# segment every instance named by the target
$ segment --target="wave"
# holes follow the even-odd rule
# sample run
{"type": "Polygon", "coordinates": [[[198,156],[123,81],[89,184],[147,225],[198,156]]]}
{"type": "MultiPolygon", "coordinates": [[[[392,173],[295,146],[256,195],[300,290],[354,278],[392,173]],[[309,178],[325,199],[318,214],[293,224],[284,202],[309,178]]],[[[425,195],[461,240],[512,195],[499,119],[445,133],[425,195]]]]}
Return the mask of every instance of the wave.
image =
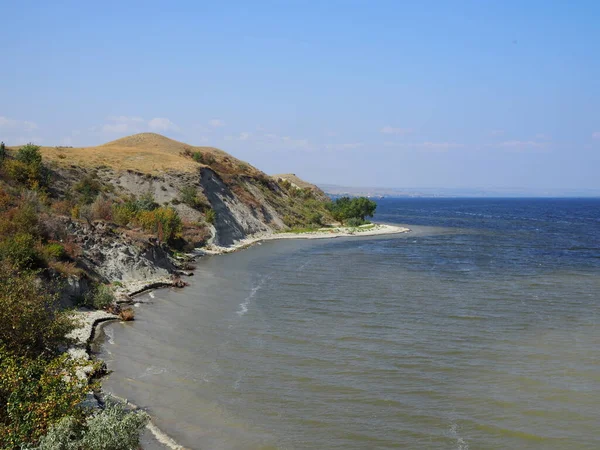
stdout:
{"type": "Polygon", "coordinates": [[[244,315],[248,312],[248,308],[251,301],[262,287],[267,280],[270,279],[270,276],[264,276],[259,282],[258,284],[251,288],[251,290],[249,294],[239,306],[240,306],[239,310],[235,313],[240,317],[244,315]]]}

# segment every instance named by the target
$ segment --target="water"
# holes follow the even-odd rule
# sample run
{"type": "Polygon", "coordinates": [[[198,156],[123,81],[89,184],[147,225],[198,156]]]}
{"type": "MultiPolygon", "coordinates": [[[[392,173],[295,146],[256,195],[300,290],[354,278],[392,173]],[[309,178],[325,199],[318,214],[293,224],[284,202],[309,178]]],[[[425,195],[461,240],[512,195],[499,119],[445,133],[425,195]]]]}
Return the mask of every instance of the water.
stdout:
{"type": "Polygon", "coordinates": [[[187,447],[197,449],[385,449],[396,448],[455,449],[600,449],[600,200],[464,200],[381,200],[377,220],[411,225],[412,233],[385,237],[330,240],[269,242],[239,253],[202,259],[189,289],[156,292],[152,305],[138,307],[135,323],[111,324],[101,354],[113,370],[104,387],[149,409],[159,427],[187,447]]]}

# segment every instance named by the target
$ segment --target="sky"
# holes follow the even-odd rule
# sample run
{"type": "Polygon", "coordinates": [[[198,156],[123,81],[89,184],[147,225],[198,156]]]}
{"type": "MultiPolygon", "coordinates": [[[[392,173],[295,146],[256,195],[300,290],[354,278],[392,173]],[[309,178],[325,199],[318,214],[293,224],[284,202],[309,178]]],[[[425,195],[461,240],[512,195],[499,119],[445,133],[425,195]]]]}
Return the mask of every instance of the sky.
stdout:
{"type": "Polygon", "coordinates": [[[310,181],[350,186],[557,189],[600,190],[600,1],[334,1],[298,1],[46,2],[21,0],[0,2],[0,139],[11,145],[26,143],[81,146],[96,145],[138,132],[151,131],[194,145],[216,146],[272,174],[292,172],[310,181]]]}

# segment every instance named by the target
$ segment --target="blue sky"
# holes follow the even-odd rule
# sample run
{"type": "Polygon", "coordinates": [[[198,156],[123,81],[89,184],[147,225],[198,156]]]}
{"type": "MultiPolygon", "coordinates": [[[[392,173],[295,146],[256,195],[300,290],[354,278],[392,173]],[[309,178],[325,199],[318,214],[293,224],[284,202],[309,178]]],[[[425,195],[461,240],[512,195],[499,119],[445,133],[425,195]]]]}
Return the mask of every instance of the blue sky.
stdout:
{"type": "Polygon", "coordinates": [[[191,144],[217,146],[271,173],[294,172],[310,181],[358,186],[407,187],[499,187],[600,189],[600,1],[463,1],[404,2],[400,1],[107,2],[1,2],[0,138],[11,145],[31,141],[45,145],[95,145],[140,131],[154,131],[191,144]]]}

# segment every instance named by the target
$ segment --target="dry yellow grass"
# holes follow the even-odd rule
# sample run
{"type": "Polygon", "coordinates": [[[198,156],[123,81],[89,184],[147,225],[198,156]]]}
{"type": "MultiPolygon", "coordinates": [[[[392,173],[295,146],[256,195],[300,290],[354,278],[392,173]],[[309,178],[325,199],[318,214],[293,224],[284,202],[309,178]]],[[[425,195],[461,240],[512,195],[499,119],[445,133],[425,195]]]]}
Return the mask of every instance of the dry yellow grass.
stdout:
{"type": "Polygon", "coordinates": [[[219,166],[227,166],[233,169],[247,165],[250,172],[257,170],[221,150],[211,147],[198,147],[179,142],[155,133],[141,133],[96,146],[80,148],[42,147],[41,150],[43,157],[63,166],[74,165],[92,168],[103,166],[107,166],[116,170],[132,170],[143,173],[154,174],[166,171],[187,172],[196,171],[200,165],[188,157],[182,155],[183,151],[198,152],[212,155],[219,166]]]}

